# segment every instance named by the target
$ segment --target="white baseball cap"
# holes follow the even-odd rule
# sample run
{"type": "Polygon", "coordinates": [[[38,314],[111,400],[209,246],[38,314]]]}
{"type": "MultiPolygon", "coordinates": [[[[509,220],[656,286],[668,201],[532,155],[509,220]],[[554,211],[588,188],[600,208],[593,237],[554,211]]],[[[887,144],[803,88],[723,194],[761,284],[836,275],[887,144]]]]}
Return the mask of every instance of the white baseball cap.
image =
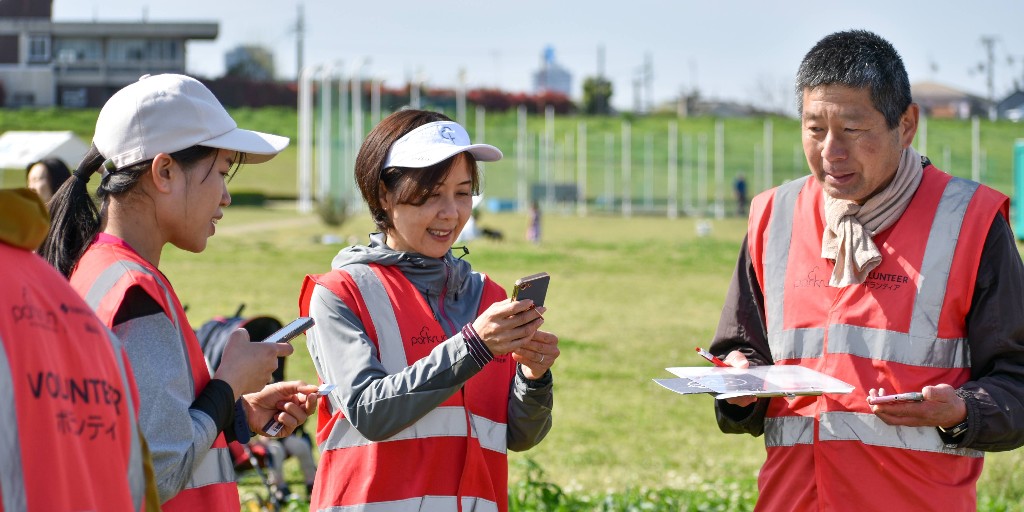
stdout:
{"type": "Polygon", "coordinates": [[[118,169],[153,158],[160,153],[172,153],[197,145],[246,153],[246,163],[260,163],[268,161],[285,148],[290,141],[287,137],[240,129],[210,90],[195,78],[174,74],[146,75],[115,93],[103,106],[97,120],[93,141],[100,153],[118,169]]]}
{"type": "Polygon", "coordinates": [[[500,160],[503,156],[499,148],[486,144],[471,144],[468,134],[462,126],[452,121],[436,121],[417,127],[393,143],[382,168],[396,167],[419,168],[431,166],[462,152],[469,152],[479,161],[487,162],[500,160]]]}

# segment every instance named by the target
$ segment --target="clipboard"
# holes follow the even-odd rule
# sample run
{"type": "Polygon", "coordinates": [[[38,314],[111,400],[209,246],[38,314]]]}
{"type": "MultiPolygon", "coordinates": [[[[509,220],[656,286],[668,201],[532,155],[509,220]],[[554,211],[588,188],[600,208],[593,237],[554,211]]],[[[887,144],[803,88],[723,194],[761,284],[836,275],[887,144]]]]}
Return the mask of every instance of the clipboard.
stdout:
{"type": "Polygon", "coordinates": [[[671,367],[666,369],[678,377],[673,379],[653,379],[656,383],[676,393],[685,394],[711,393],[717,400],[742,396],[769,397],[785,397],[810,396],[826,394],[845,394],[853,391],[854,386],[839,379],[802,366],[792,365],[765,365],[745,369],[714,367],[671,367]]]}

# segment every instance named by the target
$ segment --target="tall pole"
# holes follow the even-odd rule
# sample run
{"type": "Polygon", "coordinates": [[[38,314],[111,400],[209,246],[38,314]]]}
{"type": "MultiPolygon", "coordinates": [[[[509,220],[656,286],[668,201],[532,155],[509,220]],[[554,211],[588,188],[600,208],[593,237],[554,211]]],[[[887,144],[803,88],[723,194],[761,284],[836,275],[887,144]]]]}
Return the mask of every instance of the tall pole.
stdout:
{"type": "Polygon", "coordinates": [[[585,122],[579,122],[577,132],[578,132],[577,161],[577,214],[581,216],[586,216],[587,210],[587,127],[585,122]]]}
{"type": "Polygon", "coordinates": [[[646,134],[644,140],[644,201],[645,209],[649,212],[653,210],[654,181],[653,146],[653,134],[646,134]]]}
{"type": "Polygon", "coordinates": [[[980,183],[981,162],[980,135],[980,119],[975,115],[972,119],[971,131],[972,153],[971,165],[972,175],[972,180],[976,182],[980,183]]]}
{"type": "Polygon", "coordinates": [[[525,105],[520,105],[517,109],[517,159],[516,163],[517,169],[517,195],[518,203],[517,207],[518,211],[523,212],[527,211],[528,206],[527,175],[528,162],[527,141],[528,136],[527,129],[527,113],[525,105]]]}
{"type": "Polygon", "coordinates": [[[312,82],[313,76],[317,71],[316,67],[302,68],[299,74],[298,121],[298,203],[297,208],[300,213],[309,213],[313,212],[312,201],[312,178],[313,126],[314,122],[313,115],[313,86],[312,82]]]}
{"type": "Polygon", "coordinates": [[[627,121],[622,121],[622,159],[623,177],[622,214],[626,217],[631,217],[632,209],[631,147],[631,124],[627,121]]]}
{"type": "Polygon", "coordinates": [[[301,80],[304,67],[304,44],[305,32],[304,11],[304,7],[301,1],[297,5],[297,18],[295,27],[296,33],[296,72],[297,80],[301,80]]]}
{"type": "Polygon", "coordinates": [[[985,65],[986,71],[986,80],[988,96],[988,108],[990,122],[996,120],[996,114],[994,94],[994,48],[997,38],[993,36],[982,36],[981,41],[986,48],[987,64],[985,65]]]}
{"type": "Polygon", "coordinates": [[[667,214],[669,218],[674,219],[678,217],[678,160],[677,158],[678,124],[675,120],[668,123],[667,148],[667,155],[668,201],[667,214]]]}
{"type": "Polygon", "coordinates": [[[552,176],[554,136],[554,119],[555,115],[553,106],[549,105],[545,107],[545,124],[543,172],[545,188],[545,199],[546,207],[550,209],[554,201],[554,185],[552,176]]]}
{"type": "Polygon", "coordinates": [[[604,204],[605,210],[610,211],[614,210],[614,170],[613,166],[614,156],[614,135],[610,133],[605,133],[605,145],[604,180],[604,204]]]}
{"type": "Polygon", "coordinates": [[[321,71],[320,136],[318,142],[320,155],[318,164],[319,180],[319,187],[317,191],[317,197],[319,202],[324,205],[329,196],[331,188],[331,113],[332,109],[331,82],[334,72],[333,66],[325,66],[321,71]]]}
{"type": "Polygon", "coordinates": [[[715,214],[718,219],[724,218],[725,214],[724,199],[725,178],[724,167],[724,122],[720,119],[715,122],[715,179],[716,183],[715,208],[715,214]]]}

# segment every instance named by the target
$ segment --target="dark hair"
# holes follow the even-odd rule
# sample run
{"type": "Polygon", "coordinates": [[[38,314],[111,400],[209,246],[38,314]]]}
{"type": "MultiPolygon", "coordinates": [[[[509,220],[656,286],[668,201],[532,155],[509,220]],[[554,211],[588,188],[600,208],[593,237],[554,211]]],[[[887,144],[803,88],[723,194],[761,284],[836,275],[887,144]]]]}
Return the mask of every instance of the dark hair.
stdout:
{"type": "MultiPolygon", "coordinates": [[[[71,177],[54,195],[50,202],[51,227],[39,250],[39,254],[66,277],[70,276],[76,264],[100,229],[104,213],[100,211],[87,190],[86,184],[91,176],[103,166],[106,159],[93,144],[71,177]]],[[[148,172],[152,163],[151,159],[105,173],[96,191],[97,197],[103,205],[110,197],[121,198],[134,190],[141,176],[148,172]]],[[[168,155],[186,169],[190,169],[198,162],[217,152],[216,148],[201,146],[193,146],[168,155]]]]}
{"type": "Polygon", "coordinates": [[[431,166],[421,168],[383,167],[391,146],[399,139],[419,126],[438,121],[452,121],[442,113],[422,110],[405,109],[394,113],[385,118],[368,134],[361,147],[355,161],[355,179],[378,230],[385,231],[394,227],[381,203],[383,192],[389,191],[395,194],[397,204],[423,205],[440,182],[446,178],[458,155],[463,153],[469,162],[473,193],[478,193],[479,181],[478,169],[475,158],[469,152],[463,152],[431,166]]]}
{"type": "Polygon", "coordinates": [[[41,164],[46,168],[46,179],[50,188],[51,192],[55,193],[71,175],[70,171],[66,164],[59,158],[46,158],[29,164],[26,168],[26,176],[30,173],[32,168],[41,164]]]}
{"type": "Polygon", "coordinates": [[[911,90],[907,73],[900,55],[890,43],[874,33],[862,30],[853,30],[830,34],[818,42],[804,57],[797,74],[795,91],[798,111],[802,116],[803,91],[825,85],[842,85],[855,88],[868,87],[874,108],[883,114],[890,129],[896,128],[903,114],[912,102],[911,90]]]}

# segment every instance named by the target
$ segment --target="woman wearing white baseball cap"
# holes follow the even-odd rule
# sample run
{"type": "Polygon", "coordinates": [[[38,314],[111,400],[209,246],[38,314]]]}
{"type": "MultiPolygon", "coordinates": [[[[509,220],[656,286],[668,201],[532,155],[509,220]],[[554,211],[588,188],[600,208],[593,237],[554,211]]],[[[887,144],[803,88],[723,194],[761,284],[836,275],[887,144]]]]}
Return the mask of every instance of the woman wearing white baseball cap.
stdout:
{"type": "Polygon", "coordinates": [[[157,487],[164,510],[238,511],[240,505],[227,441],[247,442],[251,431],[259,432],[273,418],[287,425],[279,436],[289,435],[315,408],[315,387],[292,381],[265,386],[280,358],[294,352],[289,344],[250,343],[243,328],[233,333],[216,372],[211,378],[197,340],[171,284],[158,269],[162,250],[167,243],[191,252],[202,252],[230,200],[225,182],[240,164],[266,162],[288,145],[288,138],[240,129],[211,92],[193,77],[169,75],[146,76],[114,94],[99,113],[92,149],[51,201],[52,225],[40,251],[43,257],[69,278],[72,286],[125,344],[140,397],[139,419],[151,452],[157,487]],[[96,192],[102,203],[98,212],[87,190],[86,182],[97,172],[102,176],[96,192]]]}
{"type": "Polygon", "coordinates": [[[507,450],[523,451],[537,445],[550,430],[553,399],[550,367],[559,355],[557,336],[540,330],[545,309],[529,300],[509,301],[503,288],[452,255],[451,248],[469,218],[479,181],[476,161],[500,160],[502,152],[487,144],[471,144],[466,130],[440,113],[406,109],[390,115],[369,133],[356,158],[355,177],[379,232],[371,234],[369,245],[344,248],[334,259],[330,273],[306,277],[300,297],[300,312],[317,320],[306,336],[319,377],[338,386],[319,406],[318,426],[321,454],[310,510],[507,510],[507,450]]]}

